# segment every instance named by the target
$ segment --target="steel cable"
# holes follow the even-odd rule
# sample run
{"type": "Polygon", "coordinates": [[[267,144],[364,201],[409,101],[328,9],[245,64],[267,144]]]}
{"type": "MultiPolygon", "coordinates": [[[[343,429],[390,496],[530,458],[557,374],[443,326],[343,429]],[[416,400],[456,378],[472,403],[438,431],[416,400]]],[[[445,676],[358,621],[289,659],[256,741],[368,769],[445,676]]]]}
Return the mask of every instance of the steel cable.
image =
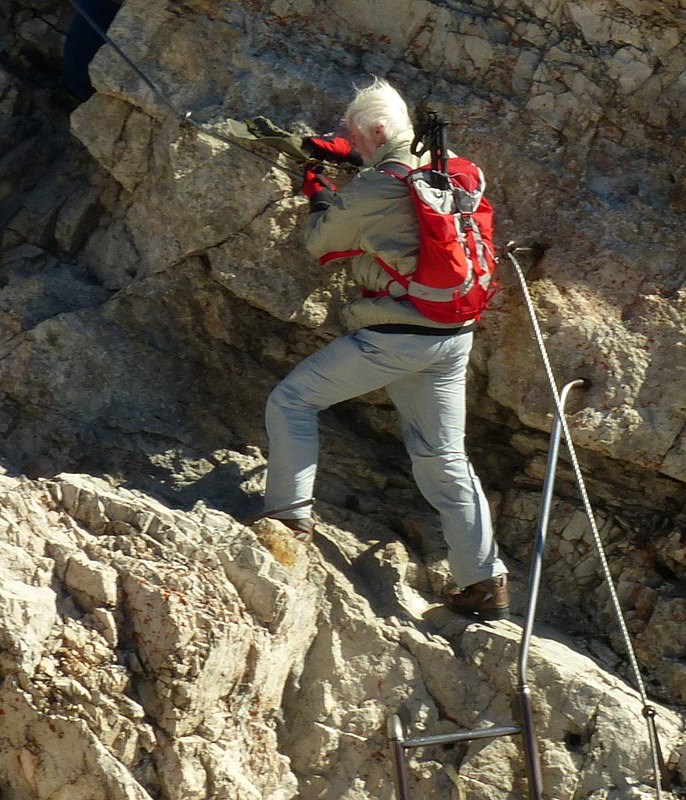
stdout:
{"type": "Polygon", "coordinates": [[[546,374],[562,429],[579,490],[609,591],[614,612],[619,626],[636,684],[643,706],[643,714],[647,721],[657,798],[661,800],[661,777],[668,791],[672,787],[661,751],[655,721],[656,712],[654,707],[649,704],[645,688],[628,630],[624,618],[600,535],[564,412],[534,306],[521,268],[513,253],[525,251],[530,248],[514,248],[514,242],[507,244],[507,255],[513,265],[520,283],[537,344],[542,358],[546,374]]]}

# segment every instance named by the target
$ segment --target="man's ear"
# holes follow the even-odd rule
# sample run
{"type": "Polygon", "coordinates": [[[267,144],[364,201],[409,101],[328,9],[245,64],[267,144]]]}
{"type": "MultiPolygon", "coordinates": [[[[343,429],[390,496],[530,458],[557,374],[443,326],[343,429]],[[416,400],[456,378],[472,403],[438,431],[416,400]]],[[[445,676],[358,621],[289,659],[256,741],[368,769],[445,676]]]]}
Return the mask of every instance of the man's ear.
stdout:
{"type": "Polygon", "coordinates": [[[372,130],[374,143],[379,146],[387,142],[387,138],[385,130],[385,125],[382,123],[378,123],[372,130]]]}

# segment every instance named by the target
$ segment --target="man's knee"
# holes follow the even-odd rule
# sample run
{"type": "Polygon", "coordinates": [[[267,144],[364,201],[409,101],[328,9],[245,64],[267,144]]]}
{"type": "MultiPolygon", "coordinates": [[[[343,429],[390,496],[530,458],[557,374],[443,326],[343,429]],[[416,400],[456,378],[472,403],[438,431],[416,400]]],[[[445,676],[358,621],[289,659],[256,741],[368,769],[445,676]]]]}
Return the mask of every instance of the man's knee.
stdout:
{"type": "Polygon", "coordinates": [[[430,456],[412,460],[413,474],[416,482],[421,492],[432,505],[437,501],[454,499],[457,493],[473,490],[474,481],[474,472],[468,457],[466,453],[454,452],[448,455],[442,454],[430,456]]]}
{"type": "Polygon", "coordinates": [[[289,382],[287,377],[277,385],[270,393],[267,402],[267,411],[274,411],[282,409],[293,409],[300,408],[307,405],[301,396],[289,382]]]}

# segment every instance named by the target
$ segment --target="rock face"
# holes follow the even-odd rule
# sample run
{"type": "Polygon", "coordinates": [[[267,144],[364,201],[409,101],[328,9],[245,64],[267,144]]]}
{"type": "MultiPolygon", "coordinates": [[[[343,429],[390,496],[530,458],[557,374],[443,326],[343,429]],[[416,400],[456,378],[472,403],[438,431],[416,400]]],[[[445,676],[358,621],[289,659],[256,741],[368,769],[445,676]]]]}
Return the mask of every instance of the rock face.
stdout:
{"type": "MultiPolygon", "coordinates": [[[[173,800],[244,798],[390,797],[391,771],[383,735],[387,713],[398,712],[418,731],[433,734],[512,723],[514,670],[520,632],[518,623],[468,624],[429,598],[423,561],[397,541],[389,529],[353,513],[319,529],[316,549],[295,541],[283,524],[265,520],[251,531],[223,513],[198,504],[191,512],[178,512],[145,495],[87,476],[62,473],[51,480],[1,479],[4,598],[2,607],[3,675],[0,703],[5,734],[0,744],[3,796],[13,798],[169,798],[173,800]]],[[[550,628],[534,639],[531,662],[544,780],[552,797],[649,798],[651,765],[636,692],[550,628]]],[[[510,739],[456,749],[429,747],[414,751],[409,763],[417,797],[451,792],[451,781],[476,798],[516,797],[526,793],[521,748],[510,739]]],[[[663,745],[676,766],[681,750],[682,719],[661,707],[658,718],[663,745]]]]}
{"type": "MultiPolygon", "coordinates": [[[[498,535],[513,576],[514,622],[471,626],[440,605],[450,581],[437,520],[416,492],[386,396],[373,395],[322,414],[322,455],[317,490],[320,525],[313,550],[293,541],[282,526],[265,522],[250,531],[235,520],[258,504],[266,464],[262,412],[267,394],[281,375],[340,331],[337,310],[352,290],[345,269],[321,271],[304,255],[300,231],[308,208],[294,181],[244,148],[298,170],[290,158],[263,145],[226,145],[229,121],[265,115],[292,133],[335,130],[353,87],[377,73],[395,83],[415,108],[424,101],[450,120],[452,146],[484,167],[497,214],[498,240],[537,244],[543,258],[522,261],[558,381],[589,377],[593,387],[570,398],[570,421],[618,592],[649,692],[657,702],[662,743],[677,788],[686,780],[682,709],[686,699],[686,596],[684,280],[686,5],[645,0],[486,0],[482,2],[257,0],[125,0],[108,32],[182,114],[189,109],[208,132],[186,126],[110,48],[102,48],[90,66],[95,95],[76,108],[58,87],[69,8],[62,0],[29,0],[0,7],[5,46],[0,58],[0,391],[2,596],[0,600],[0,793],[11,800],[302,798],[391,798],[391,771],[384,733],[386,714],[396,711],[411,730],[430,735],[516,719],[515,666],[530,547],[536,523],[552,404],[515,276],[503,260],[500,292],[478,335],[470,377],[470,450],[489,493],[498,535]]],[[[538,634],[531,648],[532,680],[546,794],[562,800],[654,797],[645,725],[590,534],[564,453],[551,515],[538,634]]],[[[514,738],[484,744],[415,750],[410,757],[413,795],[503,800],[527,795],[522,748],[514,738]]]]}

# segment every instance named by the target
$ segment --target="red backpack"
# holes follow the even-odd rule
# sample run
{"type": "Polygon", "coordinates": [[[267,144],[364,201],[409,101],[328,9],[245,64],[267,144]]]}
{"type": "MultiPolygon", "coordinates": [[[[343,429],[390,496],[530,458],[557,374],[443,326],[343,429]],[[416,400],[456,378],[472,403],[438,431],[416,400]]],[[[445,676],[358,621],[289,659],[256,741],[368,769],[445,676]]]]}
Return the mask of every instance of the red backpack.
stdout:
{"type": "MultiPolygon", "coordinates": [[[[365,296],[390,295],[397,299],[407,298],[421,314],[435,322],[458,323],[478,319],[498,287],[493,280],[496,264],[493,243],[493,213],[491,205],[484,196],[485,182],[482,170],[466,158],[445,158],[443,174],[432,171],[430,164],[413,170],[401,163],[387,162],[378,169],[406,183],[417,215],[419,230],[419,254],[415,272],[406,277],[375,255],[376,260],[393,279],[384,292],[362,291],[365,296]],[[443,179],[444,188],[436,188],[431,181],[437,175],[443,179]]],[[[358,250],[324,255],[320,262],[365,252],[358,250]]]]}

